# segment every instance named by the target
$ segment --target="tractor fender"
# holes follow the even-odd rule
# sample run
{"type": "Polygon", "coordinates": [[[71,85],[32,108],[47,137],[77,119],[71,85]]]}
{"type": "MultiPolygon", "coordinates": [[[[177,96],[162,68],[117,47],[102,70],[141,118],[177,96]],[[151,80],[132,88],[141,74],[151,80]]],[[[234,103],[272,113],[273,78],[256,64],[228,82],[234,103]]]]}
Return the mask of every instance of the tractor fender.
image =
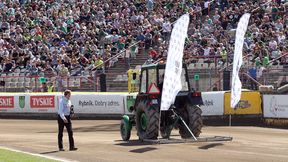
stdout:
{"type": "Polygon", "coordinates": [[[126,128],[128,129],[126,130],[131,130],[132,128],[132,124],[128,115],[123,115],[122,118],[124,120],[126,128]]]}
{"type": "Polygon", "coordinates": [[[190,104],[193,105],[203,105],[204,104],[202,98],[202,96],[193,96],[193,92],[189,92],[187,96],[187,98],[190,104]]]}
{"type": "Polygon", "coordinates": [[[138,102],[145,101],[150,105],[154,106],[155,107],[159,107],[161,103],[161,99],[159,98],[162,96],[152,99],[154,98],[148,97],[151,95],[149,94],[140,94],[142,95],[138,95],[134,104],[134,108],[140,103],[138,102]]]}

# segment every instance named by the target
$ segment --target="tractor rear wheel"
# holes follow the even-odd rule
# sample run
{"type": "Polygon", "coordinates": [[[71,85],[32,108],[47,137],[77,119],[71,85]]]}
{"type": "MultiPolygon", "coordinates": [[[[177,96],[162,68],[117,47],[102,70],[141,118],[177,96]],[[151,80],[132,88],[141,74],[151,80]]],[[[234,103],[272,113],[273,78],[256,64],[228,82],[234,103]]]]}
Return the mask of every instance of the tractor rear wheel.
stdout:
{"type": "Polygon", "coordinates": [[[158,135],[159,127],[159,107],[152,106],[148,105],[146,101],[141,101],[137,104],[136,109],[136,124],[137,134],[140,140],[147,139],[157,139],[158,135]]]}
{"type": "MultiPolygon", "coordinates": [[[[180,115],[186,123],[192,132],[195,136],[195,137],[199,137],[200,133],[201,135],[201,130],[203,126],[202,115],[201,117],[202,111],[198,105],[187,105],[185,108],[180,111],[180,115]]],[[[181,136],[181,138],[191,138],[192,136],[185,126],[182,122],[183,121],[178,121],[180,122],[179,127],[179,133],[181,136]]]]}

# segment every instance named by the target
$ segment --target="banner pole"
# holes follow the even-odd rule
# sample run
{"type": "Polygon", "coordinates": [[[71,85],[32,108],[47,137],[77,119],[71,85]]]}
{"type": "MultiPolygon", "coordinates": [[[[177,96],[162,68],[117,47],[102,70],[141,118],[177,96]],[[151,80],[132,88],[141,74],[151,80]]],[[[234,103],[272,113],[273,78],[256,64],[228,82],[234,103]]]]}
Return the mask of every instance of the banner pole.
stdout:
{"type": "Polygon", "coordinates": [[[229,127],[231,127],[231,113],[229,116],[229,127]]]}
{"type": "MultiPolygon", "coordinates": [[[[161,120],[161,107],[159,105],[159,112],[160,110],[159,115],[159,120],[158,125],[159,123],[158,132],[158,137],[157,138],[159,142],[159,135],[161,136],[160,126],[161,122],[160,124],[161,120]]],[[[160,102],[161,104],[161,101],[160,102]]],[[[160,144],[161,143],[159,143],[159,144],[160,144]]]]}

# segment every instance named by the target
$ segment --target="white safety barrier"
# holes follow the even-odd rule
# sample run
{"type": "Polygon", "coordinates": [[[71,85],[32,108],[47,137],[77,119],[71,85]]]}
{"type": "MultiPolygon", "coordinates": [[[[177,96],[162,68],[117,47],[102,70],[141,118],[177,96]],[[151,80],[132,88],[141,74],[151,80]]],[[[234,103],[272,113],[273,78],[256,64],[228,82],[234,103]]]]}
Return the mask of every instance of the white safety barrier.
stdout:
{"type": "Polygon", "coordinates": [[[55,94],[28,94],[22,94],[18,93],[20,94],[0,94],[0,112],[15,112],[19,113],[24,112],[22,113],[31,112],[36,112],[47,113],[56,112],[57,104],[55,94]]]}
{"type": "Polygon", "coordinates": [[[124,114],[124,99],[126,99],[126,94],[98,94],[94,93],[96,94],[77,94],[72,96],[71,99],[73,106],[74,104],[74,109],[75,113],[83,113],[90,114],[88,113],[107,114],[124,114]]]}
{"type": "MultiPolygon", "coordinates": [[[[19,93],[2,93],[0,96],[0,112],[19,113],[57,113],[59,100],[64,94],[58,93],[25,93],[27,94],[19,93]]],[[[73,92],[71,99],[72,103],[74,106],[74,112],[84,114],[124,114],[126,111],[126,106],[127,104],[126,97],[131,94],[125,93],[81,93],[73,92]]]]}
{"type": "Polygon", "coordinates": [[[211,116],[224,115],[224,97],[225,91],[217,91],[213,92],[201,92],[204,105],[202,107],[201,105],[202,115],[205,116],[211,116]]]}
{"type": "MultiPolygon", "coordinates": [[[[128,107],[135,104],[132,100],[136,98],[137,93],[101,93],[96,93],[91,92],[87,93],[79,92],[73,92],[71,98],[72,103],[74,106],[74,112],[77,114],[113,114],[117,115],[128,114],[132,113],[128,111],[128,107]]],[[[0,96],[0,112],[19,113],[56,113],[58,109],[58,105],[59,99],[64,95],[60,93],[2,93],[0,96]]],[[[203,92],[202,96],[204,104],[201,108],[203,113],[201,114],[204,116],[224,116],[224,101],[225,91],[216,92],[203,92]]],[[[288,104],[285,100],[284,95],[264,95],[264,117],[283,118],[288,118],[288,104]],[[270,104],[273,104],[272,108],[270,108],[270,104]]]]}
{"type": "Polygon", "coordinates": [[[288,104],[287,95],[264,95],[263,98],[263,108],[264,118],[288,118],[288,104]]]}

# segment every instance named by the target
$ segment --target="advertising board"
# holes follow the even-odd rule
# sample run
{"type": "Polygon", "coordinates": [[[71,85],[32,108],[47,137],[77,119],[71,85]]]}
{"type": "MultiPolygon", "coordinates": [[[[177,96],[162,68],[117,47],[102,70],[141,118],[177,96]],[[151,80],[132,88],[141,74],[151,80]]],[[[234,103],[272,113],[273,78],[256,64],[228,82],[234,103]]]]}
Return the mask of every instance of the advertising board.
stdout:
{"type": "Polygon", "coordinates": [[[202,116],[210,116],[223,115],[224,113],[224,97],[225,91],[222,91],[218,92],[203,92],[201,93],[203,102],[204,104],[205,105],[201,106],[202,114],[202,116]]]}
{"type": "Polygon", "coordinates": [[[71,96],[71,101],[74,106],[74,109],[75,113],[88,113],[107,114],[124,114],[124,109],[125,111],[124,104],[124,100],[126,99],[126,95],[122,94],[76,94],[71,96]]]}
{"type": "Polygon", "coordinates": [[[253,115],[262,114],[261,103],[261,99],[260,94],[261,93],[252,91],[250,92],[242,92],[240,101],[238,103],[235,108],[231,108],[230,103],[231,97],[230,99],[231,94],[230,92],[226,92],[224,96],[224,114],[227,115],[231,115],[229,114],[236,115],[253,115]]]}
{"type": "Polygon", "coordinates": [[[264,95],[263,98],[263,113],[265,118],[288,118],[288,102],[287,95],[264,95]]]}

